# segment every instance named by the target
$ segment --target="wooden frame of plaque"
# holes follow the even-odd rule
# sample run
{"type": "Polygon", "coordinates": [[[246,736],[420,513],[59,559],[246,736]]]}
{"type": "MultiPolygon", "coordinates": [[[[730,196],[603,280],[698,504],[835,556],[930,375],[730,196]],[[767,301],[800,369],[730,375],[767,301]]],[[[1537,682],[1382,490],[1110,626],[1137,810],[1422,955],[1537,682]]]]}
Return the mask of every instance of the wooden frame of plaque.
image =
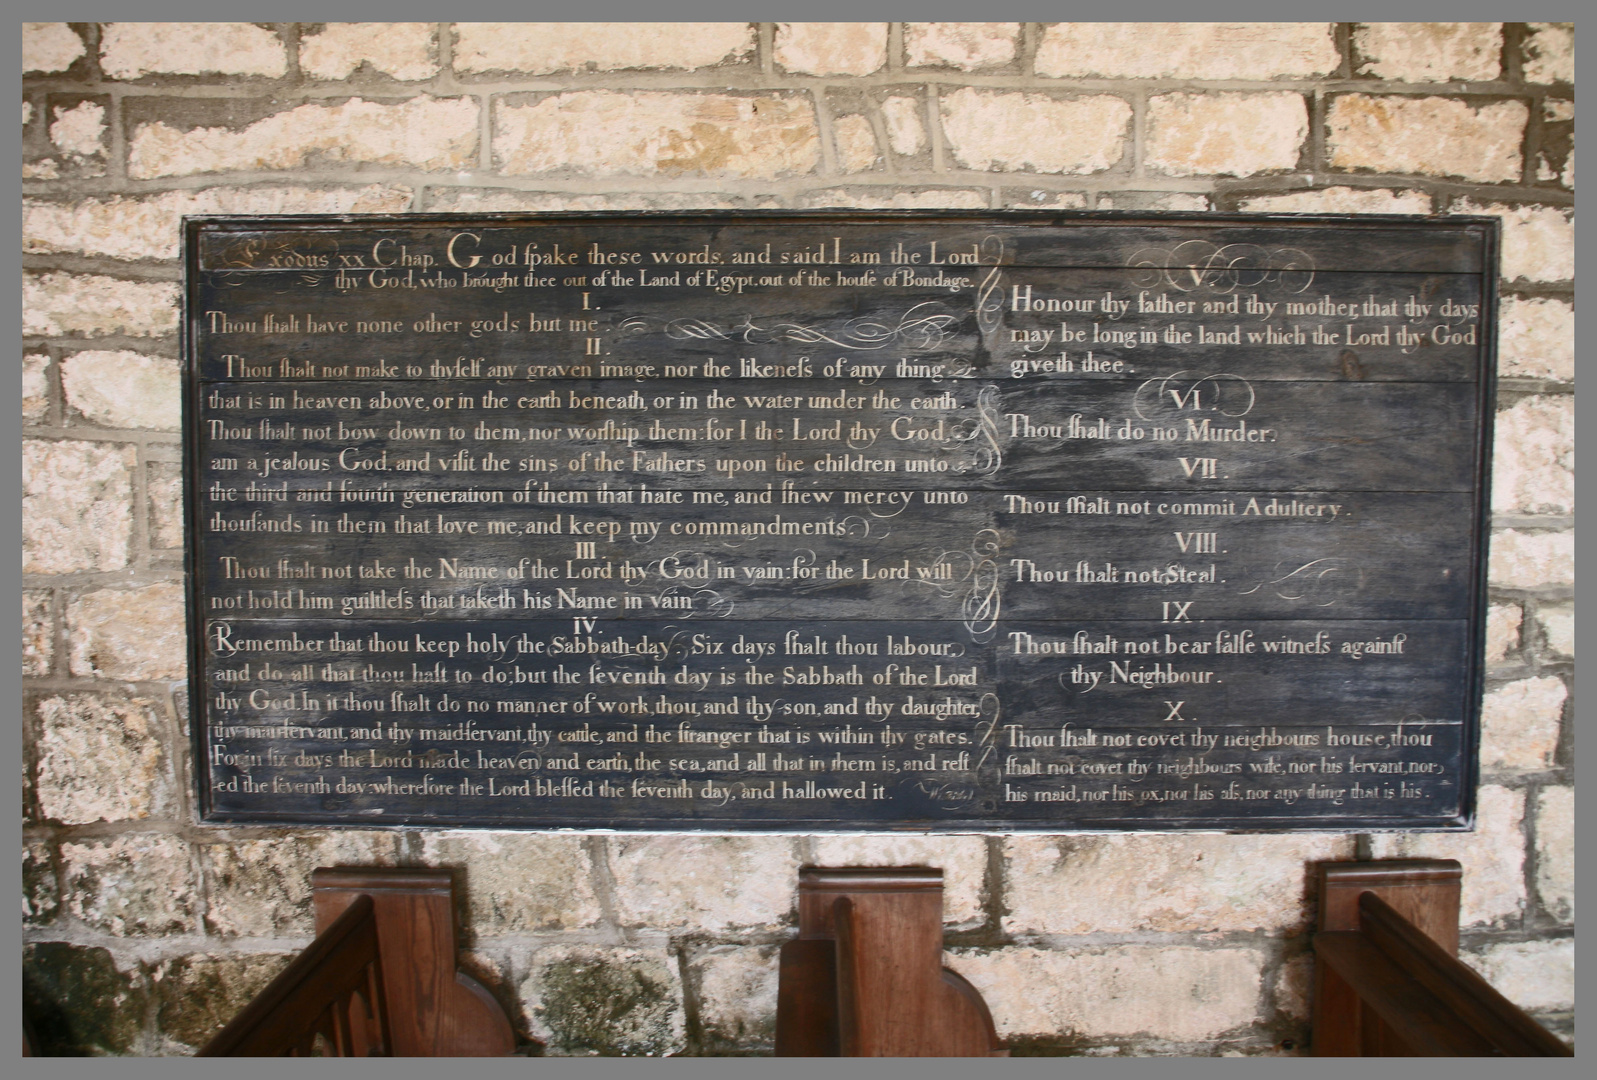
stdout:
{"type": "Polygon", "coordinates": [[[205,822],[718,831],[1394,830],[1472,827],[1483,667],[1498,225],[1495,218],[958,212],[207,217],[185,222],[184,443],[195,784],[205,822]]]}

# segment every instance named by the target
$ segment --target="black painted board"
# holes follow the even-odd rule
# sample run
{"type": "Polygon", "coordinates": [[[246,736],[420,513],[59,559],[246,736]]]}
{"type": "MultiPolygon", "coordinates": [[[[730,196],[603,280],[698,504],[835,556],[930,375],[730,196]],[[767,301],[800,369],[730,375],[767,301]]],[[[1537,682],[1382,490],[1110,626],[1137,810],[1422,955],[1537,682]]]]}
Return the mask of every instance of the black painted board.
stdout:
{"type": "Polygon", "coordinates": [[[186,225],[185,434],[196,786],[207,821],[709,830],[1377,829],[1467,827],[1472,817],[1481,674],[1496,222],[1474,219],[919,213],[800,214],[196,219],[186,225]]]}

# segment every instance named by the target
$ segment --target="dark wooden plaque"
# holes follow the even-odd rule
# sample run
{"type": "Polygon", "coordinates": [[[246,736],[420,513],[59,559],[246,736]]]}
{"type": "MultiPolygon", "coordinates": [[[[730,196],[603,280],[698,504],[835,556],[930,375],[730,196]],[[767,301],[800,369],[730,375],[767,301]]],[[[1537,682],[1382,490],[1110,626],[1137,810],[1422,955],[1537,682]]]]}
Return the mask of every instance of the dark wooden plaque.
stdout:
{"type": "Polygon", "coordinates": [[[955,213],[200,218],[186,223],[186,460],[196,781],[206,821],[723,830],[1399,829],[1469,827],[1473,814],[1484,625],[1487,478],[1494,390],[1495,218],[955,213]]]}

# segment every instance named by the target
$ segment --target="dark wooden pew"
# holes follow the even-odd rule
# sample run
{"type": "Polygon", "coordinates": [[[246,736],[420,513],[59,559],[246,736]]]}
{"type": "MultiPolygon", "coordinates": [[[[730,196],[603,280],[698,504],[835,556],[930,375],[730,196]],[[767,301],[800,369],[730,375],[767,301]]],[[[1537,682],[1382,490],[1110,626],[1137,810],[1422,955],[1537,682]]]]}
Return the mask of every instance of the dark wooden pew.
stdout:
{"type": "Polygon", "coordinates": [[[934,1057],[1008,1056],[999,1046],[991,1016],[979,992],[962,977],[942,966],[943,874],[939,868],[802,868],[799,886],[799,937],[781,949],[775,1047],[776,1056],[848,1056],[934,1057]]]}
{"type": "Polygon", "coordinates": [[[1315,1056],[1572,1056],[1572,1051],[1457,958],[1461,868],[1454,860],[1392,860],[1376,862],[1327,863],[1318,865],[1319,921],[1313,944],[1316,960],[1311,1025],[1315,1056]]]}
{"type": "Polygon", "coordinates": [[[381,868],[331,868],[312,873],[317,933],[316,941],[199,1052],[199,1056],[505,1056],[514,1050],[515,1036],[503,1009],[477,981],[457,970],[452,880],[448,871],[381,868]]]}

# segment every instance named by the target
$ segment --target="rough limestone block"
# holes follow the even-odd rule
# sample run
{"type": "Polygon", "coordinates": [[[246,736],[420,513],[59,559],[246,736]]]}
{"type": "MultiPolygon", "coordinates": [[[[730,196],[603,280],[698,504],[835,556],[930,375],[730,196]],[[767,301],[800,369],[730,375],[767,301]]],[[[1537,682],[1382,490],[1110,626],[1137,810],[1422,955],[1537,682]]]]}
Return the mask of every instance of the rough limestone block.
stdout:
{"type": "Polygon", "coordinates": [[[22,179],[27,180],[52,180],[59,179],[61,175],[59,164],[55,159],[46,157],[38,160],[24,162],[22,168],[22,179]]]}
{"type": "Polygon", "coordinates": [[[69,668],[75,676],[136,681],[155,679],[184,679],[187,675],[187,635],[184,630],[184,588],[174,581],[127,590],[96,590],[69,601],[65,615],[69,668]]]}
{"type": "Polygon", "coordinates": [[[755,946],[722,945],[695,952],[688,965],[688,978],[696,990],[700,1026],[706,1050],[746,1052],[773,1046],[779,975],[779,948],[773,945],[755,946]]]}
{"type": "Polygon", "coordinates": [[[112,79],[135,79],[152,74],[214,74],[279,78],[288,74],[287,57],[283,41],[275,32],[250,23],[111,23],[102,25],[100,49],[102,71],[112,79]]]}
{"type": "Polygon", "coordinates": [[[45,677],[50,674],[54,652],[54,622],[52,612],[52,593],[48,590],[24,590],[22,598],[23,618],[23,654],[22,673],[24,677],[45,677]]]}
{"type": "Polygon", "coordinates": [[[89,422],[111,428],[137,428],[178,431],[181,425],[181,380],[176,360],[149,356],[126,350],[90,350],[69,355],[61,363],[61,380],[66,403],[89,422]]]}
{"type": "Polygon", "coordinates": [[[213,1037],[254,999],[293,959],[293,953],[259,953],[247,955],[224,955],[197,953],[163,961],[151,972],[157,1001],[157,1029],[161,1035],[161,1055],[190,1055],[213,1037]]]}
{"type": "Polygon", "coordinates": [[[546,1053],[558,1055],[661,1056],[678,1052],[684,1048],[685,1024],[681,982],[675,958],[662,949],[585,946],[552,946],[534,953],[531,972],[519,985],[519,996],[531,1021],[532,1034],[547,1043],[546,1053]]]}
{"type": "Polygon", "coordinates": [[[108,949],[57,942],[37,942],[23,946],[23,996],[34,1018],[43,1056],[109,1056],[138,1053],[149,996],[148,984],[137,960],[118,961],[108,949]]]}
{"type": "Polygon", "coordinates": [[[1566,658],[1573,656],[1573,615],[1572,604],[1546,604],[1539,607],[1537,613],[1537,619],[1541,627],[1547,649],[1556,657],[1566,658]]]}
{"type": "Polygon", "coordinates": [[[96,931],[118,937],[152,937],[195,932],[198,928],[199,891],[186,845],[176,837],[154,834],[117,836],[61,844],[64,897],[68,911],[96,931]]]}
{"type": "Polygon", "coordinates": [[[177,331],[179,289],[175,283],[126,281],[107,276],[48,272],[23,275],[23,334],[32,336],[53,337],[69,335],[100,337],[120,334],[135,337],[162,337],[177,331]]]}
{"type": "Polygon", "coordinates": [[[1491,585],[1514,588],[1532,588],[1551,585],[1568,585],[1573,583],[1573,534],[1569,532],[1531,532],[1509,529],[1494,532],[1491,537],[1488,577],[1491,585]]]}
{"type": "Polygon", "coordinates": [[[1494,512],[1527,514],[1569,514],[1573,500],[1573,398],[1567,395],[1527,397],[1497,414],[1494,435],[1494,456],[1492,478],[1492,502],[1494,512]]]}
{"type": "Polygon", "coordinates": [[[1118,96],[1099,95],[1062,99],[1032,93],[982,90],[966,87],[943,95],[939,103],[943,128],[952,157],[963,167],[984,170],[1029,170],[1046,173],[1083,174],[1106,170],[1122,160],[1132,115],[1131,106],[1118,96]]]}
{"type": "Polygon", "coordinates": [[[348,78],[364,64],[374,71],[402,81],[414,81],[433,77],[438,70],[434,41],[435,23],[329,23],[318,33],[302,36],[299,47],[300,70],[313,78],[335,80],[348,78]]]}
{"type": "Polygon", "coordinates": [[[927,66],[952,67],[967,71],[972,71],[1002,67],[1012,63],[1016,56],[1020,27],[1018,23],[978,23],[956,22],[922,23],[911,22],[904,25],[904,43],[908,65],[912,67],[927,66]]]}
{"type": "Polygon", "coordinates": [[[1032,190],[1024,193],[1011,193],[1006,196],[1006,205],[1021,208],[1051,208],[1080,209],[1089,207],[1091,201],[1084,193],[1074,192],[1054,192],[1039,190],[1032,190]]]}
{"type": "Polygon", "coordinates": [[[1560,940],[1494,944],[1478,951],[1461,952],[1460,958],[1472,967],[1495,989],[1516,1005],[1528,1011],[1568,1011],[1574,1006],[1573,939],[1560,940]]]}
{"type": "Polygon", "coordinates": [[[82,39],[66,22],[23,22],[22,27],[22,66],[24,72],[52,73],[67,71],[78,58],[85,56],[87,51],[82,39]]]}
{"type": "Polygon", "coordinates": [[[1537,157],[1536,179],[1541,182],[1555,181],[1567,189],[1573,187],[1573,101],[1569,99],[1547,98],[1542,101],[1542,120],[1537,157]]]}
{"type": "Polygon", "coordinates": [[[311,874],[316,868],[331,866],[393,866],[399,854],[399,837],[392,833],[335,830],[322,833],[286,833],[266,839],[239,839],[230,837],[196,846],[207,884],[206,927],[209,933],[227,937],[311,936],[315,931],[311,874]]]}
{"type": "Polygon", "coordinates": [[[1574,881],[1573,856],[1574,792],[1571,787],[1551,787],[1541,791],[1537,796],[1535,825],[1536,875],[1536,891],[1544,910],[1555,919],[1567,923],[1572,921],[1574,881]]]}
{"type": "Polygon", "coordinates": [[[593,926],[603,917],[594,887],[592,862],[579,836],[496,832],[462,831],[426,834],[422,845],[425,865],[448,865],[464,867],[464,882],[472,927],[481,935],[579,929],[593,926]]]}
{"type": "Polygon", "coordinates": [[[1037,75],[1055,77],[1168,78],[1212,80],[1303,78],[1333,73],[1341,65],[1332,23],[1116,23],[1080,22],[1047,24],[1035,58],[1037,75]]]}
{"type": "MultiPolygon", "coordinates": [[[[1211,208],[1208,198],[1204,196],[1185,192],[1134,192],[1124,192],[1117,196],[1099,196],[1097,208],[1105,210],[1114,209],[1162,210],[1179,211],[1205,211],[1211,208]]],[[[1066,200],[1071,196],[1060,196],[1061,200],[1066,200]]]]}
{"type": "Polygon", "coordinates": [[[460,170],[476,166],[478,149],[478,104],[471,97],[435,98],[424,94],[392,105],[352,98],[333,105],[308,103],[270,115],[235,131],[224,127],[177,128],[163,121],[138,123],[129,141],[128,168],[130,177],[144,179],[235,171],[292,170],[315,164],[324,166],[365,164],[413,167],[424,170],[460,170]]]}
{"type": "Polygon", "coordinates": [[[42,818],[70,824],[150,818],[168,812],[175,801],[154,714],[154,703],[147,699],[80,693],[46,697],[36,705],[40,726],[36,748],[38,777],[36,795],[42,818]]]}
{"type": "Polygon", "coordinates": [[[982,902],[986,893],[987,844],[980,836],[921,836],[865,835],[861,836],[818,836],[812,841],[811,864],[826,867],[866,866],[928,866],[942,869],[944,873],[943,922],[955,926],[969,926],[983,920],[982,902]]]}
{"type": "Polygon", "coordinates": [[[844,172],[863,172],[876,167],[880,157],[877,147],[875,133],[868,118],[856,114],[837,118],[833,124],[833,132],[837,150],[838,162],[844,172]]]}
{"type": "Polygon", "coordinates": [[[43,840],[24,838],[23,845],[22,876],[23,892],[23,920],[26,925],[45,925],[52,921],[59,909],[59,898],[57,890],[55,857],[50,845],[43,840]]]}
{"type": "Polygon", "coordinates": [[[1481,204],[1469,199],[1461,199],[1452,204],[1452,212],[1463,214],[1495,214],[1503,218],[1500,272],[1504,281],[1526,280],[1534,282],[1565,281],[1573,278],[1574,264],[1572,210],[1557,207],[1523,206],[1514,207],[1501,204],[1481,204]]]}
{"type": "Polygon", "coordinates": [[[47,353],[32,353],[24,356],[22,375],[22,414],[25,421],[42,423],[50,418],[50,386],[49,373],[51,358],[47,353]]]}
{"type": "Polygon", "coordinates": [[[910,156],[920,153],[928,144],[924,123],[925,107],[919,98],[893,95],[882,102],[881,109],[887,132],[890,146],[895,153],[910,156]]]}
{"type": "Polygon", "coordinates": [[[1311,1015],[1314,960],[1312,954],[1306,953],[1285,961],[1278,972],[1273,989],[1273,998],[1275,1007],[1279,1013],[1295,1021],[1307,1021],[1311,1015]]]}
{"type": "Polygon", "coordinates": [[[183,508],[183,485],[181,467],[177,462],[154,461],[147,464],[146,487],[148,506],[148,535],[150,547],[158,549],[175,549],[183,547],[184,531],[183,508]]]}
{"type": "Polygon", "coordinates": [[[611,841],[611,865],[616,885],[618,917],[624,925],[654,928],[685,927],[712,934],[733,927],[774,929],[790,923],[795,903],[799,865],[791,838],[778,836],[706,836],[663,835],[615,837],[611,841]]]}
{"type": "Polygon", "coordinates": [[[65,615],[71,674],[82,677],[127,680],[173,680],[187,677],[184,590],[180,583],[168,582],[137,588],[107,588],[84,593],[68,603],[65,615]]]}
{"type": "MultiPolygon", "coordinates": [[[[1165,195],[1155,195],[1148,203],[1148,209],[1179,209],[1179,211],[1205,211],[1212,208],[1208,195],[1195,195],[1189,192],[1170,192],[1165,195]]],[[[1103,209],[1113,209],[1111,205],[1103,209]]]]}
{"type": "Polygon", "coordinates": [[[23,442],[22,469],[23,572],[48,574],[120,569],[127,564],[131,532],[131,473],[136,461],[136,448],[124,444],[31,440],[23,442]]]}
{"type": "Polygon", "coordinates": [[[1523,45],[1524,60],[1523,71],[1525,80],[1534,83],[1571,83],[1573,78],[1572,23],[1529,23],[1528,27],[1530,32],[1523,45]]]}
{"type": "Polygon", "coordinates": [[[1494,603],[1489,606],[1486,636],[1486,663],[1491,664],[1502,662],[1510,652],[1517,652],[1521,645],[1521,632],[1523,609],[1519,604],[1506,604],[1494,603]]]}
{"type": "Polygon", "coordinates": [[[48,131],[51,144],[81,168],[92,163],[93,169],[84,173],[88,175],[103,175],[103,161],[107,148],[106,104],[95,100],[83,100],[70,107],[51,106],[52,119],[48,131]]]}
{"type": "Polygon", "coordinates": [[[1289,92],[1259,93],[1228,92],[1208,94],[1179,93],[1155,95],[1149,101],[1145,164],[1153,171],[1175,176],[1216,175],[1247,176],[1296,168],[1308,128],[1307,105],[1302,95],[1289,92]]]}
{"type": "Polygon", "coordinates": [[[946,963],[977,987],[990,1008],[998,1033],[1004,1037],[1060,1035],[1096,1037],[1148,1034],[1174,1041],[1206,1040],[1258,1021],[1264,953],[1252,948],[1201,948],[1170,944],[1063,949],[1015,948],[946,952],[946,963]]]}
{"type": "Polygon", "coordinates": [[[472,73],[503,71],[549,74],[571,71],[635,69],[694,69],[750,59],[754,51],[754,29],[747,23],[720,22],[701,23],[594,22],[584,23],[454,23],[453,67],[459,72],[472,73]]]}
{"type": "Polygon", "coordinates": [[[412,192],[405,186],[372,184],[360,187],[315,188],[280,185],[167,192],[145,197],[110,196],[73,201],[23,200],[23,251],[35,254],[78,254],[128,260],[148,259],[169,260],[178,258],[181,248],[181,220],[184,215],[215,214],[267,215],[291,214],[399,213],[410,209],[412,192]]]}
{"type": "Polygon", "coordinates": [[[835,188],[809,192],[800,198],[800,205],[806,208],[847,209],[930,209],[953,208],[984,209],[990,207],[990,198],[987,192],[968,189],[932,188],[910,191],[874,188],[859,188],[853,189],[835,188]]]}
{"type": "Polygon", "coordinates": [[[1199,932],[1296,929],[1306,925],[1305,866],[1311,862],[1350,857],[1352,848],[1347,838],[1333,835],[1261,836],[1201,834],[1126,834],[1067,836],[1012,836],[1005,840],[1005,901],[1009,910],[1003,921],[1006,932],[1062,934],[1195,931],[1199,932]]]}
{"type": "Polygon", "coordinates": [[[525,105],[496,101],[494,151],[504,174],[524,174],[569,170],[591,176],[689,175],[734,178],[774,178],[812,173],[820,159],[820,145],[813,104],[809,97],[747,96],[645,92],[582,91],[556,95],[525,105]]]}
{"type": "Polygon", "coordinates": [[[867,75],[882,68],[887,60],[887,23],[777,23],[775,34],[775,63],[790,73],[825,76],[848,75],[867,75]]]}
{"type": "Polygon", "coordinates": [[[1528,114],[1524,102],[1506,101],[1477,105],[1465,100],[1437,97],[1409,97],[1350,94],[1333,98],[1327,121],[1327,141],[1331,168],[1389,173],[1413,173],[1491,182],[1518,181],[1522,171],[1521,146],[1528,114]]]}
{"type": "Polygon", "coordinates": [[[1572,381],[1574,373],[1574,325],[1572,305],[1566,301],[1539,298],[1525,299],[1510,296],[1502,299],[1499,308],[1499,334],[1498,357],[1500,375],[1572,381]]]}
{"type": "Polygon", "coordinates": [[[1567,692],[1564,682],[1556,677],[1546,676],[1509,683],[1486,694],[1483,702],[1480,759],[1483,768],[1542,769],[1550,767],[1557,745],[1567,692]]]}
{"type": "Polygon", "coordinates": [[[1353,33],[1353,44],[1361,60],[1357,73],[1385,79],[1414,82],[1477,81],[1496,80],[1501,73],[1502,30],[1498,23],[1371,23],[1358,26],[1353,33]]]}
{"type": "Polygon", "coordinates": [[[1427,193],[1411,190],[1366,189],[1339,186],[1330,188],[1252,197],[1241,201],[1239,208],[1247,212],[1418,214],[1429,214],[1432,208],[1432,199],[1427,193]]]}
{"type": "Polygon", "coordinates": [[[741,205],[738,201],[713,192],[636,192],[613,194],[591,195],[562,192],[533,192],[449,187],[430,189],[429,210],[474,213],[506,211],[573,211],[592,210],[615,211],[650,210],[735,209],[741,205]]]}
{"type": "Polygon", "coordinates": [[[1525,843],[1522,829],[1525,805],[1524,793],[1495,785],[1482,785],[1479,789],[1476,827],[1473,833],[1438,833],[1374,834],[1371,839],[1372,859],[1416,858],[1458,859],[1463,868],[1460,926],[1512,924],[1521,917],[1526,901],[1524,878],[1525,843]]]}

